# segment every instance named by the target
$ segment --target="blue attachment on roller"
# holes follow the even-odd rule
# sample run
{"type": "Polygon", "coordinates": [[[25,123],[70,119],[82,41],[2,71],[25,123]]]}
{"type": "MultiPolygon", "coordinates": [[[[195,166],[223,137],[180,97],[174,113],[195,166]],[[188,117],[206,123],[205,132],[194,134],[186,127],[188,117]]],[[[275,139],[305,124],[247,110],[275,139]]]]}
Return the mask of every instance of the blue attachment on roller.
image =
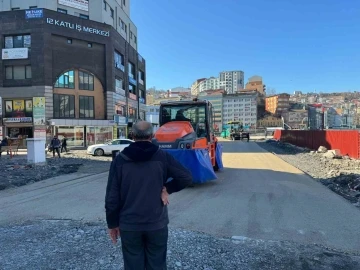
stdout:
{"type": "Polygon", "coordinates": [[[208,151],[204,149],[187,150],[177,149],[163,149],[168,152],[178,161],[185,167],[191,171],[193,178],[193,183],[204,183],[213,180],[218,179],[213,169],[208,151]]]}
{"type": "Polygon", "coordinates": [[[224,167],[222,161],[222,145],[218,143],[217,143],[215,156],[216,160],[219,170],[223,170],[224,167]]]}

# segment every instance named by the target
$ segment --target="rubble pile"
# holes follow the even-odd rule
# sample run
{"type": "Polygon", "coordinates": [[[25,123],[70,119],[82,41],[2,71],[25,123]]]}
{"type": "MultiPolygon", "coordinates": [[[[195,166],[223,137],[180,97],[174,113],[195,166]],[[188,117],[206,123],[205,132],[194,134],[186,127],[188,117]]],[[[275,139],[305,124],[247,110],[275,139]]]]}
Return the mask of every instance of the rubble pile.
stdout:
{"type": "Polygon", "coordinates": [[[319,181],[330,189],[348,200],[356,206],[360,207],[360,160],[353,159],[348,156],[341,156],[339,149],[328,149],[321,145],[317,151],[311,151],[308,149],[295,146],[290,144],[272,140],[267,140],[269,141],[257,143],[264,149],[275,154],[287,162],[308,174],[319,181]]]}
{"type": "Polygon", "coordinates": [[[29,164],[28,165],[26,156],[16,156],[12,159],[6,156],[0,157],[0,190],[15,187],[17,187],[55,177],[62,175],[74,173],[83,173],[90,174],[101,173],[109,170],[111,157],[106,157],[107,160],[104,159],[100,160],[83,155],[75,154],[68,155],[62,155],[62,158],[46,158],[46,164],[37,165],[29,164]]]}

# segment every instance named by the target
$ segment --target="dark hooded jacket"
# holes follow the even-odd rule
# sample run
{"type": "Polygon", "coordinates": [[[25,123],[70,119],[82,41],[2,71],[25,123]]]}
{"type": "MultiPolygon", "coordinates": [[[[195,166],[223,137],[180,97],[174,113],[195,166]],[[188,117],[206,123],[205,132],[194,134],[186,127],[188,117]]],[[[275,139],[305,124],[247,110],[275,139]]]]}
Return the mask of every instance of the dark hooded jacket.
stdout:
{"type": "Polygon", "coordinates": [[[129,231],[149,231],[163,228],[169,223],[167,207],[163,205],[161,198],[162,189],[165,185],[169,194],[180,191],[192,183],[192,174],[169,154],[150,142],[140,141],[131,144],[120,153],[111,164],[106,192],[105,205],[108,228],[113,228],[120,227],[120,230],[129,231]],[[173,180],[167,182],[168,178],[173,178],[173,180]]]}

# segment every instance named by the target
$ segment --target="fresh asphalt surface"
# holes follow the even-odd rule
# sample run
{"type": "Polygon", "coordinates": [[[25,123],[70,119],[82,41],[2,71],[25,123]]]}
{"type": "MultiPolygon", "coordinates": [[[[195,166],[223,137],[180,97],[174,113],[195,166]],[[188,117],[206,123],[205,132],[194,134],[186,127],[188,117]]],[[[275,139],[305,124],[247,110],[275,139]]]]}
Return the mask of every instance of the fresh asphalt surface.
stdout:
{"type": "MultiPolygon", "coordinates": [[[[207,233],[222,237],[240,236],[258,239],[275,240],[292,240],[303,243],[316,243],[343,250],[360,251],[360,211],[348,202],[301,172],[272,154],[265,151],[254,142],[222,141],[224,150],[223,157],[225,169],[217,174],[219,179],[202,185],[198,185],[171,196],[169,209],[171,226],[207,233]]],[[[13,222],[40,219],[69,219],[93,221],[104,220],[104,197],[107,178],[107,173],[96,175],[69,175],[51,179],[15,189],[0,191],[0,225],[5,225],[13,222]]]]}

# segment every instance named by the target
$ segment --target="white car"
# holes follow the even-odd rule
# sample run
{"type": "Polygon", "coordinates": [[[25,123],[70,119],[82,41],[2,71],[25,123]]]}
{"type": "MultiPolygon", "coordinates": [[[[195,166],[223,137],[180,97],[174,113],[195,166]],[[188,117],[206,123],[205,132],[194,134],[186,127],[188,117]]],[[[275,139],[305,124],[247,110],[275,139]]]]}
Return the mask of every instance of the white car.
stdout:
{"type": "Polygon", "coordinates": [[[117,150],[121,151],[135,141],[127,139],[116,139],[106,143],[102,144],[98,144],[90,146],[87,149],[87,153],[93,155],[97,156],[110,155],[112,154],[112,151],[117,150]]]}

